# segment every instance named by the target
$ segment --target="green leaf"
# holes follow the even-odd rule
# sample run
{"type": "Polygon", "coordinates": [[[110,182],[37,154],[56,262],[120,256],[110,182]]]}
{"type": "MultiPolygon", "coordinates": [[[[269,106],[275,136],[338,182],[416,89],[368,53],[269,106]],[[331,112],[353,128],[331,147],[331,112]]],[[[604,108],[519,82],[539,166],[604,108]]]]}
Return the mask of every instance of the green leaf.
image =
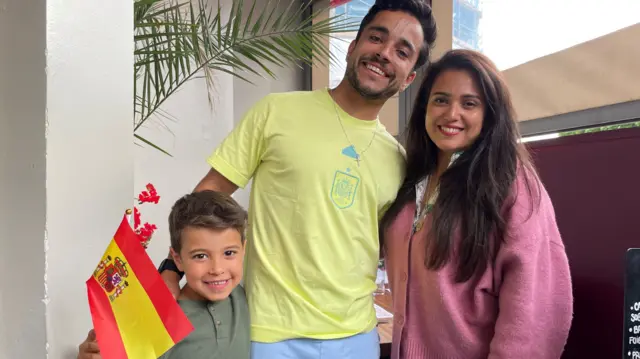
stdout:
{"type": "Polygon", "coordinates": [[[159,151],[171,157],[173,157],[170,153],[166,151],[140,135],[136,134],[134,134],[134,137],[139,140],[150,146],[159,151]]]}

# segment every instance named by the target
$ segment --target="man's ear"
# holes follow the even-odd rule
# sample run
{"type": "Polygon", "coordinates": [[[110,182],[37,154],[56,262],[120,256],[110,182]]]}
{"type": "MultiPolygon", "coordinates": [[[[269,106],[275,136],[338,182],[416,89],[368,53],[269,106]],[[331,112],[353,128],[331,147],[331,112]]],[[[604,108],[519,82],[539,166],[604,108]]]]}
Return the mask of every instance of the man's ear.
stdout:
{"type": "Polygon", "coordinates": [[[404,91],[407,87],[411,85],[411,84],[415,79],[417,75],[416,71],[412,71],[409,75],[405,81],[405,82],[401,88],[401,91],[404,91]]]}
{"type": "Polygon", "coordinates": [[[356,44],[356,40],[354,40],[349,44],[346,56],[347,60],[348,59],[355,48],[356,44]]]}
{"type": "Polygon", "coordinates": [[[176,265],[181,272],[184,272],[182,260],[179,254],[171,247],[170,250],[171,257],[172,257],[176,265]]]}

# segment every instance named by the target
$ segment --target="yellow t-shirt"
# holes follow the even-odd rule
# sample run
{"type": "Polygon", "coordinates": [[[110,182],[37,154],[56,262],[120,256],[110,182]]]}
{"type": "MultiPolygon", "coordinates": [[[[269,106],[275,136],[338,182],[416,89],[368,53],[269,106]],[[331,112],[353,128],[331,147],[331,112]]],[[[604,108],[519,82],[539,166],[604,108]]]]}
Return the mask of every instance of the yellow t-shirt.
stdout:
{"type": "Polygon", "coordinates": [[[210,165],[239,187],[244,187],[253,176],[249,210],[249,222],[244,279],[251,319],[251,340],[261,342],[274,342],[294,338],[332,339],[345,337],[372,330],[376,324],[372,293],[375,289],[376,270],[379,257],[378,220],[395,197],[404,173],[404,150],[379,121],[365,121],[353,118],[333,103],[327,89],[312,91],[271,94],[259,101],[208,159],[210,165]],[[367,147],[358,165],[344,131],[359,154],[367,147]],[[341,116],[345,132],[341,127],[337,113],[341,116]]]}

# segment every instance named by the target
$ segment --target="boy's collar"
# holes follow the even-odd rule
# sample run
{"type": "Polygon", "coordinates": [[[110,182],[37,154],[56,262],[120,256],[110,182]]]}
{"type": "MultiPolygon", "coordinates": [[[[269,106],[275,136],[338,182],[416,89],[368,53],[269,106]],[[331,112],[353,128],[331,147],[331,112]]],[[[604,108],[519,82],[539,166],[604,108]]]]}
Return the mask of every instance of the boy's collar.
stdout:
{"type": "Polygon", "coordinates": [[[226,302],[228,300],[235,290],[235,288],[232,290],[228,297],[222,300],[218,301],[212,301],[202,297],[193,291],[187,284],[183,288],[180,293],[177,299],[178,303],[192,303],[196,305],[203,306],[207,306],[211,305],[215,306],[220,303],[226,302]],[[190,295],[193,294],[193,296],[190,295]]]}

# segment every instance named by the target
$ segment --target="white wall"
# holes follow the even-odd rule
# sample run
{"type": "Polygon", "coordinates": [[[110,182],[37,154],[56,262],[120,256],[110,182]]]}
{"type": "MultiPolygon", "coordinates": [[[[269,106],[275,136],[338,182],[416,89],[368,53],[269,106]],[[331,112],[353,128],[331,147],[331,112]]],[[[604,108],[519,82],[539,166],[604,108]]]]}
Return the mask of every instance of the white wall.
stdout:
{"type": "MultiPolygon", "coordinates": [[[[149,182],[154,183],[162,198],[159,205],[142,205],[143,220],[158,224],[159,230],[148,251],[156,264],[166,255],[169,242],[166,222],[170,207],[177,198],[191,190],[208,169],[205,159],[233,127],[243,113],[261,97],[271,92],[300,89],[302,82],[300,68],[278,69],[279,81],[254,79],[257,85],[250,85],[223,73],[217,77],[217,95],[213,110],[208,105],[203,81],[193,80],[165,104],[164,109],[178,120],[150,123],[141,133],[169,150],[175,157],[168,157],[150,148],[134,146],[132,134],[133,56],[131,2],[92,0],[0,0],[0,245],[0,358],[42,358],[75,359],[78,345],[92,326],[85,284],[110,241],[126,209],[134,205],[134,196],[149,182]]],[[[248,191],[238,191],[236,197],[244,206],[248,204],[248,191]]],[[[224,0],[223,5],[229,5],[232,0],[224,0]]]]}
{"type": "MultiPolygon", "coordinates": [[[[157,224],[158,229],[148,249],[150,255],[156,264],[168,255],[169,239],[167,218],[172,205],[178,198],[192,190],[209,169],[206,159],[238,122],[246,111],[262,97],[272,92],[290,91],[302,88],[302,69],[293,67],[273,69],[279,80],[242,74],[255,84],[251,84],[227,74],[218,73],[216,79],[216,100],[212,110],[208,103],[204,80],[192,80],[179,92],[168,100],[163,109],[175,118],[174,122],[166,119],[151,121],[140,133],[171,153],[173,157],[169,157],[152,148],[137,146],[135,150],[135,190],[137,194],[147,183],[153,182],[161,197],[159,204],[145,204],[140,207],[144,221],[157,224]]],[[[250,183],[244,190],[240,189],[234,194],[234,198],[243,206],[248,207],[250,183]]],[[[230,0],[222,1],[223,6],[230,4],[230,0]]],[[[269,0],[259,0],[266,4],[269,0]]],[[[287,4],[281,4],[284,10],[287,4]]],[[[246,1],[247,6],[253,2],[246,1]]]]}
{"type": "Polygon", "coordinates": [[[132,7],[130,2],[90,0],[54,0],[44,1],[2,0],[0,6],[0,241],[0,358],[75,358],[77,346],[91,326],[85,283],[91,274],[117,227],[125,209],[131,205],[133,192],[132,97],[132,7]]]}
{"type": "MultiPolygon", "coordinates": [[[[135,195],[145,188],[146,183],[153,183],[161,197],[159,204],[145,204],[139,207],[142,217],[142,221],[156,224],[158,228],[147,250],[153,261],[158,264],[167,256],[170,243],[169,239],[167,219],[172,205],[178,198],[192,191],[199,181],[209,169],[206,159],[216,147],[233,128],[233,76],[225,73],[217,73],[214,80],[215,88],[213,106],[209,104],[206,86],[204,79],[195,79],[188,82],[165,102],[162,108],[172,119],[155,116],[146,122],[137,132],[170,153],[172,158],[146,145],[135,146],[134,167],[135,195]]],[[[232,0],[222,0],[221,4],[223,13],[223,18],[227,18],[232,0]]],[[[212,0],[211,5],[217,7],[218,2],[212,0]]]]}
{"type": "Polygon", "coordinates": [[[47,86],[46,207],[47,275],[45,284],[50,301],[47,307],[47,332],[49,347],[49,358],[75,358],[77,346],[91,326],[85,282],[90,276],[116,230],[126,209],[133,204],[133,139],[132,135],[133,59],[132,27],[133,9],[131,1],[74,0],[47,0],[47,86]]]}
{"type": "Polygon", "coordinates": [[[142,214],[142,221],[156,224],[158,229],[149,246],[148,252],[156,264],[168,255],[169,241],[167,218],[173,203],[183,195],[192,191],[198,182],[207,172],[209,167],[205,159],[230,131],[233,127],[233,80],[229,74],[220,74],[216,79],[218,94],[212,110],[209,106],[204,81],[200,79],[191,81],[185,85],[183,89],[169,99],[163,109],[174,117],[175,121],[154,119],[143,126],[139,133],[169,152],[173,157],[168,156],[148,146],[135,146],[135,193],[142,191],[147,183],[153,183],[161,197],[159,204],[145,204],[139,207],[142,214]]]}
{"type": "Polygon", "coordinates": [[[44,270],[45,196],[45,83],[45,52],[46,42],[45,1],[0,0],[0,358],[44,358],[46,335],[45,326],[44,286],[43,282],[44,270]]]}

